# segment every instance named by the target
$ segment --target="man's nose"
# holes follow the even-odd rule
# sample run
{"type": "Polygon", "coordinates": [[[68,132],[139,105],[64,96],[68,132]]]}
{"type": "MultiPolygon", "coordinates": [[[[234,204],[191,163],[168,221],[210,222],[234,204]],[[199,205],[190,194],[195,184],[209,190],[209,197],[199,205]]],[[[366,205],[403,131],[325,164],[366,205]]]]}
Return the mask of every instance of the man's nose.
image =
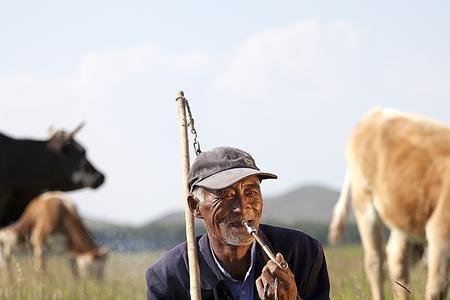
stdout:
{"type": "Polygon", "coordinates": [[[233,203],[233,212],[239,214],[246,210],[248,210],[251,208],[248,202],[249,201],[246,201],[244,197],[242,197],[239,195],[237,195],[234,200],[233,203]]]}

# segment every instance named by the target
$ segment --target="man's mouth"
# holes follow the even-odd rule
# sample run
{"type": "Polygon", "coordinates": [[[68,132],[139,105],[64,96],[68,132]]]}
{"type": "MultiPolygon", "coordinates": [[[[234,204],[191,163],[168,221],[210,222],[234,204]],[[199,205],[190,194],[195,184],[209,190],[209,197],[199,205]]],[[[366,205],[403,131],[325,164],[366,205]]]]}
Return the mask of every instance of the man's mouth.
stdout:
{"type": "Polygon", "coordinates": [[[234,229],[245,229],[245,226],[242,224],[246,223],[252,225],[253,225],[255,221],[255,217],[250,215],[249,216],[233,217],[223,220],[221,223],[226,227],[234,229]]]}
{"type": "Polygon", "coordinates": [[[234,227],[242,227],[242,222],[238,221],[234,221],[236,222],[231,222],[230,221],[229,226],[234,227]]]}
{"type": "Polygon", "coordinates": [[[229,227],[238,228],[245,228],[244,223],[245,222],[251,225],[253,224],[253,220],[249,218],[246,218],[238,220],[233,220],[227,223],[229,227]]]}

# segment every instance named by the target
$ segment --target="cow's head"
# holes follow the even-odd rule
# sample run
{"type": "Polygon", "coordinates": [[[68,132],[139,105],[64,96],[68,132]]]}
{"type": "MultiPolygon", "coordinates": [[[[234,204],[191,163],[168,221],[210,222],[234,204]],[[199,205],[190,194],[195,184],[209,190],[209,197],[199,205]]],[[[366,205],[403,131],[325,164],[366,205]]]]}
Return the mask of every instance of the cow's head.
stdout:
{"type": "Polygon", "coordinates": [[[71,190],[84,187],[98,188],[104,182],[105,176],[94,167],[87,158],[86,151],[75,139],[75,134],[85,125],[82,123],[76,128],[70,132],[60,130],[52,132],[48,141],[48,146],[51,150],[56,152],[58,157],[58,163],[56,173],[59,177],[58,181],[59,183],[57,188],[61,190],[71,190]]]}
{"type": "Polygon", "coordinates": [[[80,254],[75,255],[71,260],[71,265],[73,274],[77,277],[87,278],[103,279],[105,266],[108,255],[108,249],[103,246],[101,247],[97,247],[87,252],[80,254]]]}

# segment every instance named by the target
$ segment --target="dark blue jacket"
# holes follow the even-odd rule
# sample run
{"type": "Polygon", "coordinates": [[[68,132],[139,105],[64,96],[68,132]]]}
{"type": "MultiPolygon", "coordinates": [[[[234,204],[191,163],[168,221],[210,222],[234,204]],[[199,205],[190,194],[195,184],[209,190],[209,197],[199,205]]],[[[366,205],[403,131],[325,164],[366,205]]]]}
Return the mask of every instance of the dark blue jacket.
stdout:
{"type": "MultiPolygon", "coordinates": [[[[258,232],[261,237],[275,253],[282,253],[290,268],[294,274],[300,299],[307,300],[329,300],[329,281],[325,258],[321,244],[315,239],[301,231],[261,224],[258,232]]],[[[147,288],[147,299],[190,299],[186,241],[170,250],[148,269],[146,274],[147,288]]],[[[207,235],[197,237],[199,254],[198,254],[200,273],[202,299],[232,299],[231,294],[225,285],[223,275],[216,265],[211,253],[207,235]]],[[[264,266],[269,259],[259,246],[257,246],[255,260],[255,277],[259,277],[264,266]]],[[[254,294],[257,298],[256,285],[254,294]]]]}

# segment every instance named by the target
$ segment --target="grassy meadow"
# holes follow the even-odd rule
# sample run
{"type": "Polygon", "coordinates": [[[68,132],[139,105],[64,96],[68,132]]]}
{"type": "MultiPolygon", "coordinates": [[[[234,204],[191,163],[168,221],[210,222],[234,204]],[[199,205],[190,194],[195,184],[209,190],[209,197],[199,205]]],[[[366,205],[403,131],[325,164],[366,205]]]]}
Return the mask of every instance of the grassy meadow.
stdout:
{"type": "MultiPolygon", "coordinates": [[[[363,262],[363,252],[361,246],[343,246],[341,247],[331,248],[329,247],[325,249],[331,285],[331,299],[340,300],[355,299],[370,299],[370,289],[368,281],[366,280],[363,262]]],[[[412,299],[419,300],[424,299],[424,295],[426,276],[426,267],[419,263],[412,268],[410,276],[410,282],[408,287],[412,294],[412,299]]],[[[386,300],[394,299],[388,279],[388,275],[386,270],[385,275],[386,278],[384,287],[386,300]]]]}
{"type": "MultiPolygon", "coordinates": [[[[107,263],[105,279],[101,282],[90,280],[75,280],[71,274],[66,256],[53,256],[49,258],[47,267],[48,271],[45,275],[35,274],[32,270],[31,260],[29,256],[24,256],[13,258],[12,265],[15,273],[11,278],[5,273],[1,273],[0,284],[0,299],[17,300],[45,300],[68,299],[124,299],[128,300],[137,299],[145,299],[145,283],[144,276],[147,266],[161,255],[161,253],[148,252],[140,253],[112,253],[107,263]]],[[[370,293],[368,283],[364,276],[362,250],[360,246],[345,246],[337,248],[325,248],[332,287],[331,294],[331,299],[349,300],[354,299],[370,299],[370,293]]],[[[425,268],[419,265],[414,268],[411,278],[410,288],[413,293],[413,299],[424,299],[425,268]]],[[[386,283],[387,299],[393,298],[386,283]]]]}

